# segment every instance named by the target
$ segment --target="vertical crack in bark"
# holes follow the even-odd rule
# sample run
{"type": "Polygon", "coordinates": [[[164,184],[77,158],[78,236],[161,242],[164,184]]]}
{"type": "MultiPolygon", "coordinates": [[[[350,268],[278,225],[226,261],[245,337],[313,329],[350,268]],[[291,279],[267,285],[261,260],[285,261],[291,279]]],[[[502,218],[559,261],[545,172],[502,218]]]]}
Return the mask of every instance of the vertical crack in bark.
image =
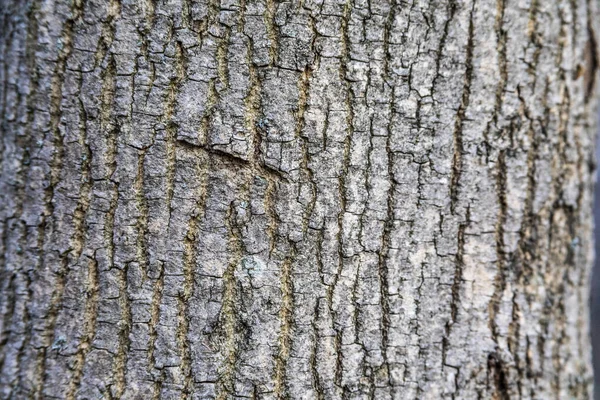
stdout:
{"type": "MultiPolygon", "coordinates": [[[[506,150],[501,150],[499,154],[497,162],[496,181],[496,187],[498,202],[498,214],[495,233],[496,239],[497,274],[494,280],[494,290],[488,305],[488,326],[491,332],[492,338],[498,348],[498,324],[496,320],[503,294],[506,288],[507,273],[506,268],[505,240],[504,239],[505,233],[504,226],[506,222],[508,209],[506,191],[507,193],[507,179],[506,150]]],[[[494,373],[503,378],[505,374],[501,355],[497,354],[493,356],[495,361],[492,366],[494,373]]],[[[505,379],[496,379],[496,397],[504,399],[508,394],[505,379]]]]}
{"type": "MultiPolygon", "coordinates": [[[[202,43],[207,32],[210,26],[214,24],[218,16],[220,8],[220,0],[208,0],[206,17],[200,21],[194,21],[197,26],[195,26],[195,30],[199,33],[200,41],[202,43]]],[[[155,1],[157,0],[150,0],[155,1]]]]}
{"type": "MultiPolygon", "coordinates": [[[[518,98],[521,104],[521,113],[528,121],[529,125],[528,132],[529,140],[531,144],[527,154],[527,184],[526,195],[524,203],[524,214],[523,221],[519,230],[519,239],[517,245],[517,256],[515,264],[516,268],[515,275],[515,280],[522,288],[526,288],[526,282],[530,280],[533,273],[537,259],[536,248],[531,246],[532,238],[538,235],[537,220],[538,219],[533,206],[535,198],[537,185],[536,178],[536,158],[539,151],[538,146],[538,140],[535,133],[526,103],[520,94],[519,88],[517,88],[518,98]]],[[[529,335],[526,335],[525,362],[524,372],[522,366],[518,369],[521,374],[525,372],[527,376],[532,378],[537,379],[532,358],[534,353],[530,342],[529,335]]],[[[513,299],[513,313],[512,328],[515,332],[520,329],[520,325],[517,314],[515,315],[518,306],[513,299]]],[[[545,112],[549,119],[549,109],[547,103],[549,92],[549,82],[547,79],[544,100],[543,98],[545,112]]],[[[548,126],[550,122],[546,121],[543,125],[548,126]]],[[[524,389],[519,388],[520,392],[524,389]]]]}
{"type": "Polygon", "coordinates": [[[504,227],[507,216],[507,198],[506,193],[507,177],[506,150],[501,150],[498,157],[496,172],[496,187],[498,202],[498,214],[496,226],[496,243],[497,265],[498,272],[494,281],[494,293],[492,294],[488,309],[489,313],[489,327],[492,333],[493,338],[497,343],[497,328],[496,317],[503,292],[506,286],[505,256],[504,227]]]}
{"type": "Polygon", "coordinates": [[[121,313],[121,320],[119,324],[118,350],[113,359],[113,366],[114,370],[113,383],[110,387],[113,396],[120,397],[125,390],[125,370],[127,358],[127,350],[129,346],[129,334],[131,327],[131,314],[127,284],[129,266],[126,264],[122,267],[115,265],[115,220],[120,198],[120,181],[115,179],[115,173],[117,169],[117,160],[119,149],[118,136],[121,128],[113,112],[113,106],[115,98],[117,81],[117,68],[114,54],[109,54],[106,69],[104,70],[101,97],[100,125],[101,131],[107,134],[106,149],[104,157],[107,168],[106,178],[110,194],[109,207],[104,220],[104,238],[110,269],[118,268],[118,284],[119,298],[118,302],[121,313]]]}
{"type": "MultiPolygon", "coordinates": [[[[446,11],[447,16],[445,21],[442,35],[440,39],[436,54],[435,67],[435,74],[432,80],[432,87],[431,92],[433,97],[435,98],[436,92],[436,85],[437,81],[440,76],[440,66],[443,56],[443,51],[445,47],[449,32],[450,25],[453,21],[455,16],[457,7],[456,0],[448,0],[446,11]]],[[[386,72],[387,70],[387,62],[386,64],[386,72]]],[[[386,55],[388,52],[386,48],[386,55]]],[[[498,0],[503,1],[505,0],[498,0]]]]}
{"type": "MultiPolygon", "coordinates": [[[[274,207],[274,197],[276,193],[277,183],[276,184],[277,173],[264,165],[262,151],[263,133],[259,127],[259,121],[261,113],[261,98],[262,86],[258,69],[253,63],[252,40],[249,39],[247,46],[247,62],[250,80],[250,86],[247,94],[244,99],[244,121],[246,130],[250,133],[250,147],[248,157],[249,163],[254,174],[263,177],[267,182],[267,189],[265,193],[264,204],[269,220],[266,230],[269,238],[269,257],[275,249],[278,220],[274,207]]],[[[252,175],[248,177],[252,180],[252,175]]]]}
{"type": "Polygon", "coordinates": [[[504,27],[505,12],[507,0],[497,0],[497,5],[495,27],[497,44],[496,49],[498,55],[499,75],[500,79],[497,86],[496,93],[496,101],[493,122],[496,123],[503,104],[504,93],[508,80],[507,42],[508,33],[504,27]]]}
{"type": "MultiPolygon", "coordinates": [[[[12,273],[8,279],[8,283],[5,289],[8,293],[5,299],[8,308],[4,316],[5,321],[3,326],[10,326],[9,322],[11,321],[14,315],[15,311],[16,304],[15,297],[15,283],[16,275],[12,273]]],[[[2,371],[5,363],[6,352],[3,351],[0,355],[0,371],[2,371]]],[[[4,347],[8,342],[8,337],[5,337],[0,344],[4,347]]],[[[6,328],[7,331],[10,328],[6,328]]]]}
{"type": "Polygon", "coordinates": [[[454,381],[454,391],[452,394],[452,400],[458,395],[459,387],[458,381],[460,372],[460,366],[451,365],[447,363],[446,359],[448,350],[451,344],[449,340],[453,325],[458,322],[458,316],[463,278],[465,243],[465,232],[471,223],[470,204],[467,205],[465,222],[458,225],[457,240],[457,249],[454,262],[455,266],[453,281],[451,289],[450,316],[449,321],[445,323],[444,335],[442,342],[442,366],[452,368],[456,370],[454,381]]]}
{"type": "Polygon", "coordinates": [[[593,98],[594,90],[595,89],[598,72],[599,63],[598,58],[598,46],[594,30],[592,24],[592,17],[591,13],[590,0],[587,0],[587,28],[588,40],[586,44],[584,55],[585,59],[584,84],[585,94],[584,100],[586,104],[593,98]]]}
{"type": "Polygon", "coordinates": [[[314,389],[318,400],[325,400],[323,388],[321,382],[322,379],[319,373],[318,368],[319,340],[318,342],[319,335],[319,331],[317,322],[319,319],[319,306],[320,304],[318,299],[315,304],[314,314],[314,318],[311,324],[313,339],[313,344],[311,347],[311,351],[309,360],[311,377],[312,379],[312,386],[314,389]]]}
{"type": "MultiPolygon", "coordinates": [[[[70,17],[65,21],[59,41],[59,52],[51,81],[50,106],[50,129],[52,133],[53,153],[50,163],[50,169],[49,184],[44,191],[44,210],[41,223],[38,228],[38,244],[40,265],[36,266],[36,270],[45,264],[46,254],[43,253],[48,236],[52,233],[52,220],[54,213],[54,205],[55,191],[60,179],[61,172],[63,168],[64,148],[63,139],[60,129],[60,123],[62,112],[63,89],[64,79],[67,63],[73,48],[74,23],[83,15],[83,3],[79,0],[73,0],[70,17]]],[[[59,257],[59,266],[48,310],[46,333],[50,340],[46,342],[46,348],[39,354],[37,362],[38,366],[34,382],[39,383],[34,390],[34,395],[43,394],[46,377],[47,348],[54,340],[54,332],[56,321],[63,296],[68,264],[68,253],[61,253],[59,257]]]]}
{"type": "Polygon", "coordinates": [[[182,26],[186,28],[187,29],[192,29],[192,20],[191,7],[190,0],[182,0],[181,8],[181,12],[182,26]]]}
{"type": "Polygon", "coordinates": [[[276,358],[275,375],[275,395],[279,398],[289,398],[286,385],[287,369],[287,363],[290,353],[292,333],[294,296],[293,295],[292,266],[296,251],[294,247],[290,254],[284,261],[281,268],[281,282],[282,302],[279,317],[281,323],[278,341],[278,353],[276,358]]]}
{"type": "Polygon", "coordinates": [[[208,90],[206,102],[206,106],[204,114],[201,120],[200,126],[198,134],[198,141],[201,146],[206,146],[208,142],[209,129],[212,122],[211,117],[214,110],[215,105],[219,103],[219,94],[216,87],[216,82],[218,78],[211,78],[208,85],[208,90]]]}
{"type": "MultiPolygon", "coordinates": [[[[154,290],[152,296],[151,309],[149,327],[149,341],[148,345],[149,349],[149,364],[148,369],[152,374],[156,369],[156,362],[155,349],[158,333],[156,328],[160,319],[160,306],[163,294],[165,272],[164,269],[164,263],[160,262],[161,265],[158,278],[154,286],[154,290]]],[[[160,399],[160,392],[162,381],[158,378],[154,383],[152,396],[152,400],[156,400],[160,399]]]]}
{"type": "Polygon", "coordinates": [[[185,79],[186,70],[184,62],[185,56],[183,47],[181,42],[176,42],[176,47],[174,63],[175,76],[171,78],[168,90],[163,118],[166,127],[165,131],[166,135],[165,141],[166,149],[166,177],[167,183],[166,194],[166,198],[168,209],[168,226],[170,228],[172,212],[172,204],[174,192],[177,157],[176,139],[177,137],[177,126],[173,119],[177,105],[177,93],[181,83],[185,79]]]}
{"type": "MultiPolygon", "coordinates": [[[[251,135],[250,140],[250,147],[248,156],[248,160],[258,169],[260,166],[262,155],[261,145],[263,140],[262,135],[257,126],[260,113],[261,89],[261,84],[256,66],[254,66],[252,59],[252,42],[248,39],[247,52],[247,60],[250,85],[248,92],[244,100],[244,108],[245,106],[244,119],[245,127],[251,135]]],[[[274,245],[271,242],[271,247],[274,245]]],[[[272,241],[272,236],[270,235],[272,241]]]]}
{"type": "Polygon", "coordinates": [[[382,241],[380,253],[378,257],[382,315],[382,345],[383,357],[389,380],[389,363],[387,353],[387,348],[389,344],[390,315],[389,294],[388,269],[387,260],[389,256],[390,246],[390,239],[394,224],[394,216],[395,198],[396,182],[394,177],[393,154],[390,147],[391,133],[391,128],[388,131],[388,139],[386,143],[386,150],[388,154],[388,172],[391,182],[387,197],[387,217],[382,237],[382,241]]]}
{"type": "MultiPolygon", "coordinates": [[[[558,127],[559,139],[558,149],[560,161],[559,177],[555,180],[556,184],[555,190],[556,198],[550,215],[549,244],[548,250],[550,254],[545,268],[550,278],[548,295],[545,301],[543,318],[548,320],[545,331],[549,333],[550,321],[553,321],[555,335],[549,335],[552,345],[551,361],[554,369],[552,386],[558,394],[562,392],[560,373],[563,369],[564,360],[561,354],[561,350],[565,343],[566,331],[566,318],[565,299],[566,285],[571,284],[569,270],[574,265],[573,252],[573,241],[576,237],[575,233],[578,228],[578,222],[575,216],[576,209],[566,198],[563,188],[566,182],[572,180],[569,173],[573,164],[572,157],[568,154],[572,147],[570,134],[572,124],[571,95],[568,87],[566,74],[562,67],[562,63],[558,63],[561,74],[561,102],[559,106],[559,123],[558,127]],[[565,253],[559,251],[554,243],[555,239],[559,244],[565,242],[569,244],[565,253]],[[562,269],[555,270],[551,267],[551,262],[562,266],[562,269]],[[563,216],[563,220],[559,219],[560,223],[555,223],[553,219],[558,216],[563,216]]],[[[560,46],[560,53],[562,54],[564,46],[560,46]]]]}
{"type": "Polygon", "coordinates": [[[476,1],[473,1],[469,22],[465,64],[466,66],[464,82],[461,101],[456,117],[453,136],[454,138],[454,150],[452,162],[452,170],[450,186],[451,211],[454,215],[459,193],[460,177],[463,168],[462,161],[462,154],[464,150],[463,141],[463,125],[466,118],[466,110],[469,104],[473,69],[472,60],[473,62],[474,40],[474,28],[473,17],[476,1]]]}
{"type": "MultiPolygon", "coordinates": [[[[222,330],[223,336],[222,353],[224,357],[223,363],[221,366],[216,384],[217,388],[217,399],[222,400],[235,396],[235,385],[236,364],[239,352],[239,340],[237,330],[238,321],[236,309],[236,305],[238,294],[235,272],[243,257],[243,242],[239,227],[236,226],[236,212],[234,203],[232,202],[229,207],[226,217],[225,222],[229,236],[230,259],[226,270],[223,275],[223,294],[219,325],[222,330]]],[[[247,191],[247,188],[242,188],[243,193],[247,191]]],[[[241,192],[239,197],[245,197],[241,192]]]]}
{"type": "Polygon", "coordinates": [[[145,186],[146,184],[144,180],[145,166],[145,160],[147,149],[139,150],[138,157],[137,175],[135,182],[135,189],[137,206],[139,214],[137,219],[136,228],[137,232],[136,249],[136,259],[140,265],[142,270],[144,280],[148,279],[148,270],[149,266],[147,234],[148,232],[148,205],[145,193],[145,186]]]}
{"type": "MultiPolygon", "coordinates": [[[[526,170],[527,183],[523,208],[523,217],[518,233],[519,237],[516,246],[516,254],[511,261],[511,266],[514,270],[514,283],[524,291],[534,272],[535,264],[539,262],[536,245],[532,245],[534,238],[538,236],[538,216],[534,209],[534,203],[537,189],[536,174],[537,176],[536,164],[540,150],[539,146],[541,140],[536,133],[530,111],[521,93],[520,87],[517,85],[517,97],[520,103],[519,111],[521,118],[527,119],[527,139],[531,146],[527,149],[526,170]]],[[[516,297],[519,292],[518,288],[513,294],[512,307],[512,318],[509,328],[509,337],[513,338],[514,342],[509,341],[509,350],[514,357],[517,370],[520,377],[526,376],[529,378],[534,377],[532,358],[533,353],[530,349],[530,341],[529,336],[525,334],[526,344],[524,361],[522,360],[518,350],[519,333],[521,329],[520,316],[520,306],[516,297]]],[[[539,120],[544,136],[550,125],[550,106],[548,102],[550,98],[550,80],[548,76],[545,81],[544,93],[542,100],[543,119],[539,120]]],[[[519,394],[523,393],[525,383],[518,379],[517,383],[519,394]]],[[[512,130],[517,129],[512,123],[509,127],[509,135],[512,139],[513,134],[512,130]]]]}
{"type": "Polygon", "coordinates": [[[100,99],[101,103],[100,112],[100,128],[102,133],[106,135],[106,150],[104,154],[104,158],[107,169],[106,179],[110,189],[109,209],[106,213],[104,224],[104,239],[111,267],[114,267],[114,254],[115,250],[114,239],[114,231],[115,215],[119,199],[119,183],[112,180],[117,167],[118,135],[120,128],[118,124],[113,118],[112,108],[116,89],[116,62],[112,54],[102,75],[102,86],[100,99]]]}
{"type": "MultiPolygon", "coordinates": [[[[87,355],[91,348],[91,344],[95,335],[98,303],[98,287],[99,273],[94,251],[94,259],[86,259],[88,266],[88,276],[85,290],[86,296],[83,323],[83,338],[77,348],[73,370],[73,374],[71,378],[65,395],[67,399],[74,399],[76,391],[79,387],[83,373],[83,369],[87,355]]],[[[85,221],[90,204],[91,186],[91,171],[92,155],[87,136],[87,115],[83,103],[79,99],[79,115],[81,127],[81,132],[79,143],[83,150],[81,173],[81,184],[76,208],[74,214],[74,229],[73,240],[74,260],[78,265],[85,245],[85,232],[87,227],[85,221]]]]}
{"type": "Polygon", "coordinates": [[[534,47],[533,57],[531,61],[527,60],[525,61],[528,66],[528,71],[533,80],[532,87],[532,91],[535,91],[537,80],[537,75],[536,73],[543,44],[540,33],[538,31],[538,22],[539,0],[532,0],[530,7],[530,15],[527,28],[528,32],[527,33],[529,41],[528,48],[531,43],[534,47]]]}
{"type": "Polygon", "coordinates": [[[339,78],[341,82],[345,87],[346,96],[344,100],[345,110],[347,114],[346,122],[347,126],[347,133],[343,146],[342,169],[338,175],[339,200],[340,204],[337,220],[338,232],[337,232],[338,266],[332,283],[328,288],[326,295],[333,320],[334,331],[336,332],[335,341],[336,362],[335,379],[335,384],[343,389],[343,396],[348,388],[342,387],[343,371],[342,332],[335,327],[336,313],[333,309],[333,297],[337,285],[344,268],[343,239],[343,220],[346,209],[346,178],[348,174],[350,159],[350,147],[352,143],[352,138],[354,130],[353,123],[354,117],[353,113],[352,98],[350,83],[347,78],[348,72],[349,49],[348,26],[350,15],[352,9],[350,1],[346,1],[341,19],[341,28],[340,36],[341,54],[339,72],[339,78]]]}
{"type": "Polygon", "coordinates": [[[79,141],[83,154],[81,164],[81,181],[77,204],[74,212],[73,221],[73,228],[74,232],[72,236],[72,246],[74,254],[74,260],[78,260],[82,253],[85,243],[85,236],[86,226],[85,221],[90,203],[90,198],[92,185],[91,178],[92,152],[88,143],[87,130],[87,121],[88,117],[83,104],[79,99],[79,114],[81,135],[79,141]]]}
{"type": "MultiPolygon", "coordinates": [[[[310,85],[312,74],[312,70],[310,66],[306,66],[301,73],[298,82],[298,99],[296,117],[296,126],[295,137],[301,141],[301,151],[302,157],[300,165],[303,182],[310,186],[311,198],[303,216],[302,227],[303,237],[305,237],[309,231],[309,222],[317,201],[317,188],[313,172],[309,166],[310,158],[308,138],[304,136],[303,132],[306,122],[305,114],[307,109],[310,90],[310,85]]],[[[315,304],[314,317],[311,323],[313,341],[309,360],[312,385],[315,391],[318,400],[324,400],[323,388],[321,383],[322,379],[320,375],[318,366],[319,342],[319,330],[317,321],[319,320],[319,306],[320,302],[318,299],[315,304]]],[[[317,239],[317,248],[315,256],[317,260],[316,265],[321,281],[323,278],[323,269],[321,263],[319,246],[322,245],[322,241],[317,239]]],[[[318,238],[323,238],[319,234],[318,238]]]]}
{"type": "Polygon", "coordinates": [[[73,374],[69,383],[68,388],[65,394],[66,399],[71,400],[76,399],[76,392],[80,385],[83,374],[83,369],[87,354],[91,349],[92,344],[95,334],[97,316],[98,312],[99,290],[99,276],[98,265],[94,255],[94,259],[87,259],[88,269],[88,273],[86,285],[86,295],[85,308],[83,322],[83,340],[78,344],[77,352],[75,357],[73,374]]]}
{"type": "MultiPolygon", "coordinates": [[[[381,301],[382,318],[381,319],[381,343],[385,373],[386,373],[388,383],[391,383],[390,365],[389,363],[388,354],[390,323],[389,285],[388,260],[390,248],[391,233],[394,227],[395,214],[394,209],[396,201],[395,197],[396,187],[397,183],[394,170],[394,153],[392,149],[392,117],[396,103],[396,99],[392,91],[392,100],[389,105],[390,118],[387,124],[386,152],[387,156],[387,170],[389,182],[389,187],[386,201],[387,211],[387,215],[381,240],[381,245],[378,257],[378,270],[381,301]]],[[[390,78],[389,64],[391,56],[389,48],[390,34],[396,11],[395,5],[392,5],[385,23],[383,48],[384,52],[383,81],[387,84],[394,85],[390,78]]],[[[370,168],[370,154],[369,156],[369,170],[370,168]]]]}
{"type": "MultiPolygon", "coordinates": [[[[277,353],[275,359],[274,384],[274,394],[280,398],[285,398],[289,397],[286,381],[287,377],[287,364],[290,354],[293,333],[294,305],[292,271],[297,250],[294,243],[289,242],[292,248],[281,265],[280,275],[281,293],[281,307],[279,312],[280,330],[277,341],[277,353]]],[[[276,245],[278,221],[274,200],[278,183],[269,171],[262,166],[262,151],[261,147],[262,139],[261,132],[256,128],[260,99],[260,82],[255,68],[252,64],[250,49],[249,51],[249,62],[252,81],[250,97],[255,91],[254,106],[250,108],[250,115],[254,115],[252,119],[254,136],[253,143],[254,155],[251,159],[255,170],[267,180],[267,188],[264,201],[269,220],[267,230],[270,241],[269,250],[269,258],[273,253],[276,245]]],[[[278,49],[276,42],[272,42],[270,49],[271,63],[275,63],[278,49]]],[[[274,5],[268,6],[273,8],[270,12],[267,8],[268,14],[274,11],[274,5]]],[[[273,15],[268,21],[272,21],[273,15]]]]}
{"type": "Polygon", "coordinates": [[[496,35],[496,47],[499,77],[496,87],[495,102],[492,117],[488,122],[483,133],[486,155],[486,163],[489,163],[489,153],[491,145],[489,137],[489,133],[492,129],[492,125],[497,125],[499,117],[502,112],[502,107],[504,99],[504,94],[508,80],[508,71],[507,48],[508,33],[504,27],[505,12],[507,0],[497,0],[496,7],[496,15],[494,27],[496,35]]]}
{"type": "Polygon", "coordinates": [[[128,281],[129,263],[126,263],[123,269],[120,273],[119,282],[119,306],[121,310],[121,319],[119,323],[120,330],[119,335],[119,343],[118,352],[115,357],[114,364],[115,383],[114,392],[114,397],[118,398],[122,397],[126,387],[126,374],[127,360],[130,343],[129,335],[132,327],[132,319],[131,308],[128,290],[128,281]]]}
{"type": "Polygon", "coordinates": [[[275,23],[275,19],[277,8],[276,0],[266,0],[266,7],[264,17],[264,22],[267,30],[267,34],[269,42],[269,66],[272,67],[276,65],[279,44],[278,41],[278,32],[277,27],[275,23]]]}
{"type": "MultiPolygon", "coordinates": [[[[107,7],[107,16],[105,21],[103,22],[101,34],[99,39],[95,54],[95,68],[99,67],[104,60],[111,46],[115,36],[115,27],[114,23],[121,13],[121,5],[120,0],[108,0],[107,7]]],[[[74,0],[83,3],[84,0],[74,0]]]]}
{"type": "MultiPolygon", "coordinates": [[[[171,231],[175,182],[177,163],[177,125],[173,120],[177,103],[177,95],[181,82],[186,78],[185,52],[182,43],[178,41],[175,44],[175,53],[173,61],[174,74],[170,78],[164,101],[164,110],[161,120],[165,127],[164,133],[166,166],[166,193],[165,204],[167,208],[166,232],[171,231]]],[[[151,360],[152,370],[156,369],[155,346],[158,335],[156,327],[160,320],[160,316],[165,273],[163,264],[161,270],[161,275],[155,289],[154,297],[157,302],[153,307],[153,315],[151,321],[151,360]]],[[[180,321],[176,329],[180,353],[187,357],[186,349],[187,341],[181,331],[186,329],[187,322],[180,321]]],[[[161,371],[161,377],[155,382],[154,393],[155,398],[160,398],[165,371],[161,371]]],[[[185,310],[179,306],[179,316],[185,310]]],[[[185,363],[190,360],[186,358],[185,363]]]]}
{"type": "Polygon", "coordinates": [[[219,41],[216,54],[217,65],[217,69],[219,80],[221,87],[219,90],[223,90],[229,88],[229,78],[228,63],[227,56],[228,58],[229,41],[231,33],[231,28],[224,28],[223,31],[222,36],[219,41]]]}
{"type": "Polygon", "coordinates": [[[191,344],[188,337],[190,316],[188,306],[189,301],[192,295],[193,289],[195,270],[197,266],[197,250],[199,230],[199,225],[204,217],[208,187],[208,160],[203,157],[198,160],[199,164],[198,170],[196,175],[199,182],[198,187],[194,195],[196,202],[190,218],[187,225],[187,232],[184,241],[184,264],[183,268],[184,280],[183,289],[178,301],[179,310],[178,321],[178,339],[181,350],[181,368],[184,375],[183,393],[187,398],[191,398],[193,391],[192,359],[190,350],[191,344]]]}
{"type": "Polygon", "coordinates": [[[334,342],[334,348],[336,357],[335,362],[335,369],[334,382],[337,387],[343,390],[341,399],[347,394],[346,392],[347,388],[342,386],[343,372],[343,365],[342,342],[341,331],[337,329],[334,329],[335,333],[334,342]]]}
{"type": "Polygon", "coordinates": [[[492,400],[510,400],[509,388],[510,388],[509,384],[508,379],[505,372],[506,367],[504,366],[502,361],[500,357],[495,353],[491,353],[488,357],[488,362],[487,367],[488,371],[488,376],[491,375],[496,390],[493,395],[492,400]]]}
{"type": "Polygon", "coordinates": [[[317,190],[313,172],[309,166],[310,158],[308,138],[303,135],[303,130],[305,126],[305,114],[308,104],[309,91],[312,72],[311,68],[306,66],[300,75],[298,82],[298,98],[296,118],[296,128],[295,137],[301,141],[301,151],[302,157],[300,165],[302,173],[302,179],[306,184],[310,185],[311,195],[311,199],[307,208],[303,216],[303,235],[307,234],[309,227],[309,221],[315,206],[317,198],[317,190]]]}
{"type": "MultiPolygon", "coordinates": [[[[2,13],[3,17],[2,24],[3,29],[0,35],[0,39],[4,39],[4,45],[3,43],[4,50],[0,59],[0,65],[2,65],[3,73],[3,77],[7,77],[9,74],[10,63],[8,62],[10,45],[14,30],[10,29],[8,21],[9,12],[7,10],[2,13]]],[[[8,102],[9,82],[5,78],[2,84],[0,112],[0,127],[3,133],[5,128],[8,102]]],[[[4,171],[4,163],[9,149],[4,140],[0,140],[0,170],[4,171]]],[[[5,245],[2,249],[1,257],[4,257],[6,249],[5,245]]],[[[32,24],[29,26],[34,26],[37,24],[32,24]]]]}

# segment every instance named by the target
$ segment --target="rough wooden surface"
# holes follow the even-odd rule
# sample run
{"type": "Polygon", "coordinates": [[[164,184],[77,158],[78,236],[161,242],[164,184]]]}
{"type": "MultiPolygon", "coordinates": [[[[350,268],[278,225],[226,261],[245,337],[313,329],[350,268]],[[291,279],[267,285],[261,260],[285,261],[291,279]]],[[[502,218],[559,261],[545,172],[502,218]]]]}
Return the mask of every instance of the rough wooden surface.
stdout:
{"type": "Polygon", "coordinates": [[[259,398],[324,399],[587,399],[591,394],[590,347],[588,337],[588,277],[592,260],[591,213],[595,121],[597,4],[592,0],[451,0],[411,1],[145,0],[1,0],[0,5],[0,163],[0,398],[161,399],[259,398]]]}

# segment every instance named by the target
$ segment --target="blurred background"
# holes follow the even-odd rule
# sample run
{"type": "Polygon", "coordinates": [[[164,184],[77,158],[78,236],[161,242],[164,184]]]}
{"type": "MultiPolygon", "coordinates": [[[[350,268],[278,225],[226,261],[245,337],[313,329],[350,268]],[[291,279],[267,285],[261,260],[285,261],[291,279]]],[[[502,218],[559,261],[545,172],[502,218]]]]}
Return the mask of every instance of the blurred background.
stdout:
{"type": "MultiPolygon", "coordinates": [[[[594,400],[600,400],[600,180],[599,178],[600,174],[597,167],[596,174],[596,179],[597,183],[595,187],[594,199],[595,249],[596,256],[590,291],[591,311],[591,331],[593,347],[593,360],[595,372],[594,393],[594,400]]],[[[596,140],[596,165],[600,166],[600,133],[596,140]]]]}

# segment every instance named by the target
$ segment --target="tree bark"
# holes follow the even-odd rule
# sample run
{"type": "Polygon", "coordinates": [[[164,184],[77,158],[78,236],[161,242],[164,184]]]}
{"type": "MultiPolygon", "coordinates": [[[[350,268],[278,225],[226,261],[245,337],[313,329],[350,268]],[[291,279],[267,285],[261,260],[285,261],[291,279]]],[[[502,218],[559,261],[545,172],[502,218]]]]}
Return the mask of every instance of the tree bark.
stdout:
{"type": "Polygon", "coordinates": [[[0,398],[133,399],[289,398],[294,399],[588,399],[592,392],[591,351],[588,335],[588,282],[593,255],[591,198],[593,194],[598,14],[593,0],[424,0],[420,1],[352,0],[180,0],[32,0],[28,2],[2,0],[0,87],[1,155],[0,398]]]}

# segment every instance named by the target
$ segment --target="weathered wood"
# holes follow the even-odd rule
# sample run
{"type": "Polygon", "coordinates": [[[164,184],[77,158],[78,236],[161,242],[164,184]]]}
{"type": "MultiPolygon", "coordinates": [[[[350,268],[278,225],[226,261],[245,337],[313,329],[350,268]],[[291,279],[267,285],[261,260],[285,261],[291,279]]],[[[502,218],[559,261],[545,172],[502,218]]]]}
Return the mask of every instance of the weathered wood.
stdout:
{"type": "Polygon", "coordinates": [[[588,280],[593,253],[591,199],[593,189],[598,13],[592,0],[277,1],[273,0],[132,1],[128,0],[2,0],[0,34],[0,197],[0,398],[163,399],[194,398],[393,399],[588,399],[591,395],[592,379],[588,333],[588,280]]]}

